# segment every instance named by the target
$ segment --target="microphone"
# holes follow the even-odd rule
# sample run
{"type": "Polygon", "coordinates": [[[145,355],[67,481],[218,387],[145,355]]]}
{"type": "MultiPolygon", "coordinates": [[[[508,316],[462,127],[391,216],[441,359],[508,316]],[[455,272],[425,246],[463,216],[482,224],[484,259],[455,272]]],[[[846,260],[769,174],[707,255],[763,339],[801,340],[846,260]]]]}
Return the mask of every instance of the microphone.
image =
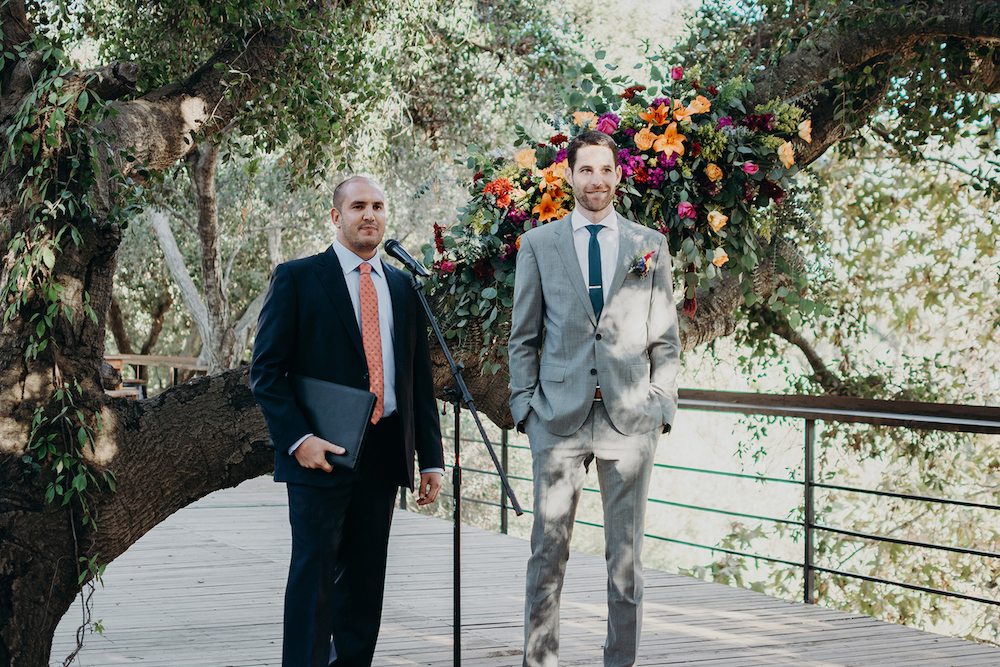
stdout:
{"type": "Polygon", "coordinates": [[[429,271],[406,251],[396,239],[388,239],[384,245],[384,250],[391,256],[399,261],[414,275],[420,277],[426,277],[430,276],[429,271]]]}

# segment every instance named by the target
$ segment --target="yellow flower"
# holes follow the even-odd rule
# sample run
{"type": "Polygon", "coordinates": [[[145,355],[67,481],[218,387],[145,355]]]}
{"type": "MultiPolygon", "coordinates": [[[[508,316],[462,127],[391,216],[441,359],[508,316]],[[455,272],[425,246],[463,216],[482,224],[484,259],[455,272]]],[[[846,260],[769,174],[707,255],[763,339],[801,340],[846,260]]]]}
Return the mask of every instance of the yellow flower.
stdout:
{"type": "Polygon", "coordinates": [[[593,112],[587,111],[577,111],[572,114],[575,124],[582,127],[588,125],[590,130],[597,126],[597,117],[593,112]]]}
{"type": "Polygon", "coordinates": [[[665,103],[661,103],[658,108],[649,107],[647,112],[641,112],[637,115],[649,124],[649,128],[656,126],[664,125],[670,120],[670,112],[665,103]]]}
{"type": "Polygon", "coordinates": [[[535,149],[525,149],[515,153],[515,159],[517,164],[523,169],[534,170],[536,166],[535,149]]]}
{"type": "Polygon", "coordinates": [[[645,151],[651,148],[657,136],[647,128],[644,128],[634,135],[634,140],[638,149],[645,151]]]}
{"type": "Polygon", "coordinates": [[[787,169],[795,164],[795,159],[794,148],[790,142],[786,141],[779,147],[778,152],[781,161],[785,168],[787,169]]]}
{"type": "Polygon", "coordinates": [[[687,138],[677,132],[677,123],[671,123],[666,129],[663,134],[658,137],[653,144],[654,149],[658,152],[667,153],[668,156],[675,153],[682,156],[684,153],[683,141],[687,138]]]}
{"type": "Polygon", "coordinates": [[[705,97],[701,95],[698,95],[687,110],[692,114],[696,114],[705,113],[709,111],[711,107],[710,101],[705,97]]]}
{"type": "Polygon", "coordinates": [[[808,143],[811,143],[811,119],[806,120],[802,121],[798,124],[798,136],[802,139],[808,143]]]}
{"type": "Polygon", "coordinates": [[[532,209],[532,213],[537,215],[540,222],[544,223],[553,220],[558,220],[570,212],[562,208],[547,192],[543,194],[541,202],[532,209]]]}
{"type": "Polygon", "coordinates": [[[722,169],[713,163],[709,163],[705,169],[705,173],[711,182],[717,182],[722,179],[723,175],[722,169]]]}
{"type": "Polygon", "coordinates": [[[729,260],[728,256],[726,252],[723,248],[719,247],[714,250],[714,256],[712,262],[716,267],[722,267],[729,260]]]}
{"type": "Polygon", "coordinates": [[[724,227],[725,227],[728,221],[728,217],[717,210],[714,210],[708,213],[708,224],[717,233],[724,227]]]}

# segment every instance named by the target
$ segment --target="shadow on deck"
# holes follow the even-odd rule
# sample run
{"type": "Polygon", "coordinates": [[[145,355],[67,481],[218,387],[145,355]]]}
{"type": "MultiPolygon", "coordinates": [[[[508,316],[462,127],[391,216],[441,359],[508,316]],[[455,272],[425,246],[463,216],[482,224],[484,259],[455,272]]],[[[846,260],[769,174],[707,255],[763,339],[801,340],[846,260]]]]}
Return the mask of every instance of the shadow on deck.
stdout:
{"type": "MultiPolygon", "coordinates": [[[[94,594],[94,617],[106,627],[103,636],[90,634],[76,664],[94,666],[138,664],[171,667],[244,667],[280,664],[282,601],[290,544],[284,486],[263,478],[212,495],[167,519],[106,569],[105,587],[94,594]]],[[[1000,649],[878,621],[866,616],[784,601],[765,595],[647,569],[644,624],[639,664],[645,666],[749,667],[779,665],[807,667],[967,667],[1000,665],[1000,649]]],[[[452,524],[399,510],[394,519],[382,630],[374,665],[452,665],[452,524]]],[[[524,569],[529,550],[524,540],[466,527],[462,537],[462,663],[474,667],[516,667],[521,661],[524,569]]],[[[605,575],[603,559],[575,552],[570,561],[563,595],[561,665],[600,666],[605,629],[605,575]]],[[[61,622],[53,648],[52,664],[59,664],[72,649],[82,610],[78,602],[61,622]]]]}

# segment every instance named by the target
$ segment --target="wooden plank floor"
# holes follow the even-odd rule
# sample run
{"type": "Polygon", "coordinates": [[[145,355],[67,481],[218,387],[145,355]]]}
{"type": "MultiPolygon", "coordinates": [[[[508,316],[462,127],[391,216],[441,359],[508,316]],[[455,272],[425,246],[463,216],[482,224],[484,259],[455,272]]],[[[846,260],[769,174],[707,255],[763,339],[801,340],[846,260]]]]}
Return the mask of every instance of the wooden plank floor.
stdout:
{"type": "MultiPolygon", "coordinates": [[[[76,665],[92,666],[137,664],[170,667],[248,667],[280,664],[282,598],[290,544],[284,486],[262,478],[210,496],[167,519],[106,569],[105,586],[94,595],[94,618],[103,621],[104,635],[89,635],[76,665]]],[[[1000,649],[881,622],[865,616],[783,601],[765,595],[657,571],[647,571],[645,617],[639,665],[689,665],[699,667],[746,667],[784,665],[808,667],[998,667],[1000,649]]],[[[452,665],[452,526],[449,522],[399,511],[394,520],[382,631],[374,665],[452,665]]],[[[529,548],[523,540],[465,527],[463,531],[462,663],[474,667],[516,667],[521,661],[524,568],[529,548]]],[[[603,559],[575,552],[569,564],[563,599],[561,665],[600,666],[605,629],[605,576],[603,559]]],[[[51,662],[59,665],[72,648],[81,608],[76,604],[59,625],[51,662]]]]}

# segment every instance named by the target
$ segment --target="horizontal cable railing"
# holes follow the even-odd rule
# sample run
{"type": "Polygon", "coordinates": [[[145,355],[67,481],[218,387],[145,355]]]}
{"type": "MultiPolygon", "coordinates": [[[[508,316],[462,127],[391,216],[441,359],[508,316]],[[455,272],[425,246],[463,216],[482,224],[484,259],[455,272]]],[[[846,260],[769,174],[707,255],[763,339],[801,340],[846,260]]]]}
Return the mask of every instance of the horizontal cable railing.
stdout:
{"type": "MultiPolygon", "coordinates": [[[[803,570],[805,602],[814,602],[814,573],[822,573],[992,605],[1000,605],[1000,600],[824,567],[815,562],[814,545],[816,531],[850,537],[870,544],[885,543],[1000,560],[1000,554],[989,550],[937,544],[886,535],[878,535],[821,524],[815,520],[814,492],[818,489],[890,498],[931,504],[1000,511],[1000,505],[964,499],[943,498],[876,489],[861,488],[814,481],[815,422],[840,423],[858,423],[905,429],[990,434],[1000,434],[1000,407],[953,405],[838,397],[758,394],[693,390],[680,390],[679,409],[801,419],[805,425],[805,440],[803,450],[804,479],[789,479],[656,463],[654,468],[694,474],[719,476],[768,484],[796,485],[803,488],[802,502],[803,520],[771,517],[655,498],[648,499],[651,504],[800,528],[803,533],[803,559],[799,561],[704,544],[648,533],[646,537],[659,541],[799,568],[803,570]]],[[[501,532],[507,532],[508,519],[506,497],[501,493],[499,502],[463,495],[460,499],[500,509],[501,532]]],[[[508,443],[508,432],[502,431],[501,438],[503,464],[506,469],[509,450],[528,451],[528,447],[508,443]]],[[[499,478],[496,471],[461,467],[462,471],[499,478]]],[[[508,474],[509,481],[528,483],[532,478],[508,474]]],[[[459,445],[481,443],[480,439],[459,437],[459,445]]],[[[603,529],[603,524],[577,519],[578,524],[603,529]]],[[[598,488],[584,487],[587,493],[599,493],[598,488]]]]}

